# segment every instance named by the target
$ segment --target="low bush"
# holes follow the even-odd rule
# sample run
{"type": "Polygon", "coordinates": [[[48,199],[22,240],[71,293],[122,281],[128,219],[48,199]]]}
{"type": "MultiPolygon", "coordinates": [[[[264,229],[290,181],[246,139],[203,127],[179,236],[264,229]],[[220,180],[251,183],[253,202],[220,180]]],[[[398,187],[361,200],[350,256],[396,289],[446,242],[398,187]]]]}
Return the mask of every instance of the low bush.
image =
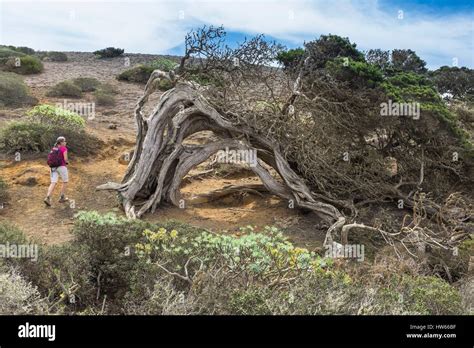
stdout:
{"type": "Polygon", "coordinates": [[[91,92],[96,91],[101,84],[100,81],[95,78],[87,77],[79,77],[81,78],[76,78],[72,80],[72,83],[81,89],[82,92],[91,92]]]}
{"type": "Polygon", "coordinates": [[[47,96],[54,97],[68,97],[79,98],[82,96],[82,92],[81,88],[77,86],[77,85],[70,81],[62,81],[57,84],[51,88],[47,94],[47,96]]]}
{"type": "Polygon", "coordinates": [[[68,60],[68,56],[64,53],[63,52],[49,51],[51,52],[47,52],[46,56],[48,59],[49,60],[55,62],[64,62],[68,60]]]}
{"type": "Polygon", "coordinates": [[[42,62],[36,57],[25,55],[26,56],[15,57],[11,57],[6,60],[3,64],[2,70],[16,73],[24,75],[31,74],[36,74],[42,72],[44,69],[42,62]]]}
{"type": "Polygon", "coordinates": [[[23,81],[21,77],[13,73],[5,72],[0,72],[0,106],[10,106],[17,107],[27,105],[34,105],[39,101],[34,97],[29,94],[29,89],[23,81]]]}
{"type": "Polygon", "coordinates": [[[85,125],[85,120],[79,115],[73,112],[55,106],[44,104],[39,105],[34,107],[34,108],[27,112],[27,117],[30,121],[35,122],[41,123],[47,125],[73,129],[80,130],[84,129],[85,125]]]}
{"type": "Polygon", "coordinates": [[[167,72],[174,70],[178,65],[177,63],[171,60],[166,58],[161,57],[157,59],[148,64],[146,64],[154,70],[158,69],[167,72]]]}
{"type": "Polygon", "coordinates": [[[112,94],[107,93],[102,90],[98,90],[94,92],[95,101],[97,105],[102,106],[112,106],[116,103],[114,95],[112,94]]]}
{"type": "Polygon", "coordinates": [[[39,153],[49,151],[54,144],[58,136],[65,136],[68,141],[68,148],[71,156],[77,155],[82,156],[97,153],[102,143],[99,139],[85,132],[87,131],[44,124],[38,122],[24,121],[11,121],[4,128],[0,129],[0,151],[8,154],[17,152],[24,153],[39,153]]]}
{"type": "Polygon", "coordinates": [[[118,81],[119,80],[138,83],[143,83],[143,84],[147,82],[151,73],[152,73],[154,69],[152,67],[143,65],[138,65],[136,66],[131,68],[124,71],[117,76],[118,81]]]}
{"type": "MultiPolygon", "coordinates": [[[[171,60],[164,58],[160,58],[145,65],[138,65],[122,72],[117,78],[124,81],[140,83],[147,83],[151,73],[155,70],[160,70],[168,72],[174,69],[178,65],[171,60]]],[[[171,84],[167,81],[160,86],[160,90],[166,90],[170,88],[171,84]]]]}
{"type": "Polygon", "coordinates": [[[211,85],[218,86],[223,86],[223,81],[221,80],[216,76],[211,76],[207,75],[197,72],[196,72],[189,75],[189,80],[193,81],[203,86],[207,86],[211,85]]]}
{"type": "Polygon", "coordinates": [[[95,51],[93,53],[100,58],[112,58],[120,56],[124,53],[124,49],[122,49],[111,47],[109,47],[107,48],[95,51]]]}
{"type": "Polygon", "coordinates": [[[104,93],[109,94],[113,94],[111,95],[118,94],[118,90],[112,85],[108,83],[104,83],[100,85],[99,90],[104,93]]]}
{"type": "Polygon", "coordinates": [[[162,91],[166,91],[174,87],[173,83],[170,81],[165,79],[161,79],[158,84],[158,89],[162,91]]]}

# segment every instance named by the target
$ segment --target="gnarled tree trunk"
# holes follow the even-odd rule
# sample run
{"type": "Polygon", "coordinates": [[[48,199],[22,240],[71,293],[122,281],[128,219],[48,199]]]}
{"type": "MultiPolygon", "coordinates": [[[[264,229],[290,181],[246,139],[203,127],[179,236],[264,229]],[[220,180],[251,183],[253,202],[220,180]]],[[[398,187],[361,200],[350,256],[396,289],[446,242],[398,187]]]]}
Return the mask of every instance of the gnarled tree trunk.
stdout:
{"type": "Polygon", "coordinates": [[[295,206],[312,210],[331,225],[325,243],[332,243],[332,233],[344,225],[345,219],[339,210],[332,205],[317,200],[302,178],[294,172],[280,151],[279,146],[246,126],[234,124],[212,106],[199,92],[196,86],[189,82],[177,82],[174,88],[165,92],[161,97],[158,104],[149,117],[142,115],[143,107],[160,80],[164,78],[172,80],[169,75],[160,71],[155,71],[149,79],[143,96],[137,104],[135,115],[138,127],[136,148],[122,183],[107,183],[97,188],[115,190],[119,193],[127,218],[138,218],[147,212],[154,212],[158,205],[164,202],[168,202],[180,207],[180,184],[189,171],[222,149],[257,151],[257,164],[249,167],[260,179],[269,192],[287,200],[293,200],[295,206]],[[210,129],[220,140],[203,145],[189,145],[182,142],[192,134],[210,129]],[[268,170],[269,165],[279,174],[280,179],[274,178],[268,170]]]}

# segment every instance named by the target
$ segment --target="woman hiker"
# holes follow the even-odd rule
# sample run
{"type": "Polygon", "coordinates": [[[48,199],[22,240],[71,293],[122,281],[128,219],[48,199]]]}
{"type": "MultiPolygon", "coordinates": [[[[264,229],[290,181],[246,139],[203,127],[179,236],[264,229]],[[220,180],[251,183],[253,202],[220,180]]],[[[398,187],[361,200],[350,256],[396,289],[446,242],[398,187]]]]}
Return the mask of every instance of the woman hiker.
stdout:
{"type": "Polygon", "coordinates": [[[67,167],[68,163],[68,156],[65,137],[61,136],[57,138],[55,145],[52,149],[48,156],[48,164],[51,169],[51,183],[48,189],[47,196],[44,200],[44,202],[47,206],[51,206],[51,196],[58,181],[58,177],[61,176],[62,184],[59,202],[63,203],[68,201],[68,199],[65,195],[66,190],[68,181],[68,171],[67,167]]]}

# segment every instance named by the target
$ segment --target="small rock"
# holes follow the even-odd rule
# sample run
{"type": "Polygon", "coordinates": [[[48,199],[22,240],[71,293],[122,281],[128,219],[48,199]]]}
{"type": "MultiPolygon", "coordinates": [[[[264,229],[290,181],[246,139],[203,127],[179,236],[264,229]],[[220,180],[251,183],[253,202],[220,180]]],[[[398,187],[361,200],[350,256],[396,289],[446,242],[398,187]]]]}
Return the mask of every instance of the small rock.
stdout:
{"type": "Polygon", "coordinates": [[[122,153],[118,160],[119,163],[127,166],[131,159],[131,157],[130,153],[126,152],[127,153],[122,153]]]}
{"type": "Polygon", "coordinates": [[[114,110],[109,110],[102,113],[102,114],[106,116],[110,116],[118,114],[118,111],[114,110]]]}
{"type": "Polygon", "coordinates": [[[34,186],[38,184],[38,181],[36,177],[29,177],[24,180],[18,181],[18,184],[28,186],[34,186]]]}
{"type": "Polygon", "coordinates": [[[115,124],[109,124],[108,127],[108,129],[113,129],[113,130],[117,129],[117,125],[115,124]]]}

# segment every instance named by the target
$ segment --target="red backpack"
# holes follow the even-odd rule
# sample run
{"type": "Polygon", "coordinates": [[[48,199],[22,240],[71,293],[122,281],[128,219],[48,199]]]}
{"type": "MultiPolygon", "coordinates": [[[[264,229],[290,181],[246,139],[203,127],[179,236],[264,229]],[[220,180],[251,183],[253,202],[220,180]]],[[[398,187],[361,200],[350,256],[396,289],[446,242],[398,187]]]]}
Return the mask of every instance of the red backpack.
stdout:
{"type": "Polygon", "coordinates": [[[54,168],[61,166],[63,162],[63,156],[59,148],[55,147],[54,146],[48,155],[47,161],[47,165],[48,163],[49,167],[54,168]]]}

